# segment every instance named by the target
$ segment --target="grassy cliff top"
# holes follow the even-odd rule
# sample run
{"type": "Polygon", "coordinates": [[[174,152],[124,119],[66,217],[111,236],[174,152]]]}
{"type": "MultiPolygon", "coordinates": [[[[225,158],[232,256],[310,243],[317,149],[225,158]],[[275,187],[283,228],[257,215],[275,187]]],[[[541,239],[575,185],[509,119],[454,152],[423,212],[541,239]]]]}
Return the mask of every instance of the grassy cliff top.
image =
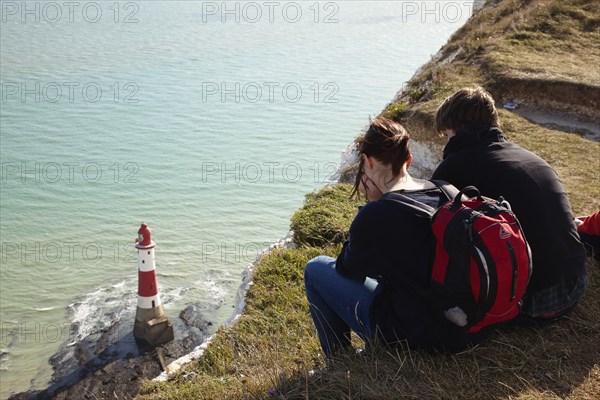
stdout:
{"type": "Polygon", "coordinates": [[[456,32],[444,49],[444,53],[450,54],[462,47],[463,51],[462,61],[484,64],[482,69],[489,78],[500,77],[508,72],[514,76],[546,80],[550,82],[562,80],[599,87],[600,77],[597,64],[600,56],[600,27],[599,2],[584,0],[505,0],[503,1],[488,1],[485,9],[475,15],[468,24],[456,32]]]}
{"type": "Polygon", "coordinates": [[[599,129],[600,88],[600,3],[583,0],[505,0],[490,1],[453,35],[437,57],[428,63],[411,79],[406,88],[384,111],[385,115],[406,125],[415,140],[443,145],[446,140],[433,133],[433,115],[441,102],[459,88],[472,85],[481,85],[492,93],[500,110],[500,125],[510,139],[543,157],[557,170],[571,198],[574,212],[579,215],[600,209],[600,143],[588,140],[581,136],[579,130],[549,125],[540,125],[501,108],[503,102],[516,100],[524,108],[545,113],[558,120],[564,119],[567,127],[572,120],[586,121],[599,129]]]}
{"type": "MultiPolygon", "coordinates": [[[[485,343],[459,354],[420,352],[408,348],[376,349],[367,355],[343,354],[331,369],[314,374],[308,372],[322,366],[316,334],[304,295],[303,268],[309,259],[320,254],[337,255],[358,203],[348,200],[349,185],[339,185],[308,196],[306,204],[292,219],[292,228],[297,232],[296,249],[274,250],[259,261],[243,314],[235,325],[218,331],[202,358],[191,364],[166,383],[145,383],[139,399],[401,399],[596,399],[600,398],[600,270],[589,258],[590,286],[581,304],[569,318],[544,329],[507,327],[497,328],[485,343]]],[[[580,0],[492,0],[454,35],[436,59],[424,66],[384,113],[406,124],[417,141],[443,143],[432,131],[432,116],[440,102],[455,90],[466,85],[479,84],[490,90],[499,101],[518,98],[520,102],[548,111],[594,121],[598,107],[599,3],[580,0]]],[[[577,214],[600,208],[600,144],[584,139],[575,133],[536,124],[502,109],[501,125],[511,139],[547,159],[560,174],[577,214]]],[[[358,338],[353,337],[356,347],[364,346],[358,338]]]]}

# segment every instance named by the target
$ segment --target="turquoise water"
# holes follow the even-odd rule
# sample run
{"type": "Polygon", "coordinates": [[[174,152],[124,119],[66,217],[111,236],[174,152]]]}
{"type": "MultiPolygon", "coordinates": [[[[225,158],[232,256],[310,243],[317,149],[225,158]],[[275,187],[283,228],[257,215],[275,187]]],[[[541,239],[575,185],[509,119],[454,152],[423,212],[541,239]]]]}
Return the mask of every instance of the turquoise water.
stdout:
{"type": "Polygon", "coordinates": [[[109,2],[82,2],[72,10],[60,2],[3,2],[0,41],[2,93],[0,119],[2,167],[0,229],[2,247],[0,277],[1,323],[1,395],[46,385],[52,371],[48,360],[60,346],[77,341],[121,319],[135,305],[136,261],[132,245],[141,221],[148,224],[158,245],[156,254],[159,284],[166,312],[173,318],[188,304],[199,304],[217,325],[230,318],[243,271],[265,247],[287,234],[290,214],[302,205],[304,194],[324,185],[340,161],[340,155],[372,115],[376,115],[412,75],[468,18],[471,6],[466,2],[429,2],[428,13],[421,2],[380,1],[275,2],[271,9],[262,2],[227,2],[225,11],[222,2],[113,1],[109,2]]]}

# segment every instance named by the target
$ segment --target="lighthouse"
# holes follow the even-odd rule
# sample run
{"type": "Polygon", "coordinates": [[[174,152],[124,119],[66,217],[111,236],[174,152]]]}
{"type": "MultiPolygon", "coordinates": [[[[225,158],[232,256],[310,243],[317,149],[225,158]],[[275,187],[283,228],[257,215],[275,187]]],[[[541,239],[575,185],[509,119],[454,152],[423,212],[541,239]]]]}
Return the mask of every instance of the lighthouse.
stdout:
{"type": "Polygon", "coordinates": [[[159,294],[156,275],[154,250],[155,244],[151,237],[151,231],[147,224],[142,223],[138,233],[135,246],[138,250],[138,295],[137,308],[133,332],[136,339],[143,339],[153,346],[168,342],[174,339],[173,327],[169,319],[164,313],[159,294]]]}

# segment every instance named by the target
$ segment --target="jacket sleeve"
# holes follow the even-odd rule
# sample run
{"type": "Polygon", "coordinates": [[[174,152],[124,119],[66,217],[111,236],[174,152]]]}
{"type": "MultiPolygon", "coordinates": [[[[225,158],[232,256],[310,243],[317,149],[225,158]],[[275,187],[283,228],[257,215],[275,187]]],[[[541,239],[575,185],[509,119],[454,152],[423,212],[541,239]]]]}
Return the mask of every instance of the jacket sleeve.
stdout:
{"type": "Polygon", "coordinates": [[[584,218],[582,223],[577,228],[579,232],[585,233],[591,235],[600,235],[600,211],[596,211],[598,212],[584,218]]]}
{"type": "Polygon", "coordinates": [[[370,266],[375,265],[377,257],[376,234],[377,230],[374,221],[376,211],[374,207],[367,205],[358,213],[351,225],[349,238],[345,242],[336,262],[336,270],[341,274],[349,278],[356,279],[363,279],[367,276],[370,276],[370,266]]]}

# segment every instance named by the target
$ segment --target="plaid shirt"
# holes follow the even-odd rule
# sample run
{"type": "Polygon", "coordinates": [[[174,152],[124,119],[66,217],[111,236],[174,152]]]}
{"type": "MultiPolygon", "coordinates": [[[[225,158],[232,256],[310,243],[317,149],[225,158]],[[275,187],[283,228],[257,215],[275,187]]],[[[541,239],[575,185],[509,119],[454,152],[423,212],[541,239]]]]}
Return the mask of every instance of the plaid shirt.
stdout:
{"type": "Polygon", "coordinates": [[[583,275],[574,282],[564,282],[538,292],[533,293],[529,295],[526,293],[523,299],[522,313],[535,318],[553,318],[559,316],[562,311],[570,310],[583,296],[588,285],[588,275],[583,275]]]}

